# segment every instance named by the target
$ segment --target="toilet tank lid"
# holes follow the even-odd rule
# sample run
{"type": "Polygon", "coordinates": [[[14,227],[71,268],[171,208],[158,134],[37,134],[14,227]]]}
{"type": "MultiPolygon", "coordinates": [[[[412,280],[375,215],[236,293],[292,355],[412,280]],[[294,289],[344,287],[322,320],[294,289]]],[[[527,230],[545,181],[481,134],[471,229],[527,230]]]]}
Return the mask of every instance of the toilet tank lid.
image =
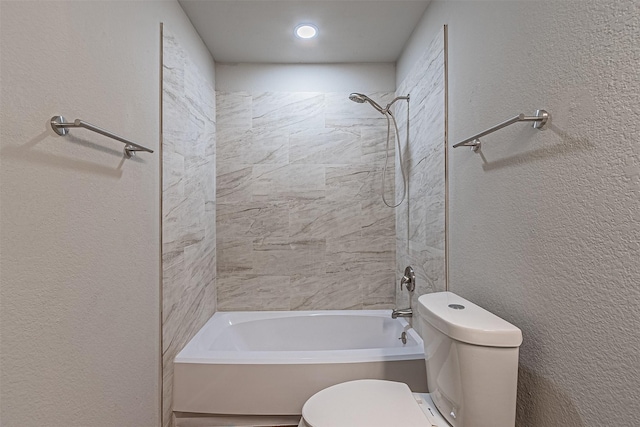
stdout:
{"type": "Polygon", "coordinates": [[[418,311],[420,316],[431,325],[453,339],[475,345],[494,347],[518,347],[522,342],[522,334],[520,329],[494,314],[451,292],[440,292],[423,295],[419,297],[418,311]]]}

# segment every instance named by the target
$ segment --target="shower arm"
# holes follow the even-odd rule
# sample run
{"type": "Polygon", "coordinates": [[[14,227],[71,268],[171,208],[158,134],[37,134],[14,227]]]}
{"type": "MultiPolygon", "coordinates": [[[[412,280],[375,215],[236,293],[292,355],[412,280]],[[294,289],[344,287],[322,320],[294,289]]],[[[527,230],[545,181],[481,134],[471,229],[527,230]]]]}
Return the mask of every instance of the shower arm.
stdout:
{"type": "Polygon", "coordinates": [[[390,109],[391,106],[396,102],[400,100],[405,100],[409,101],[410,99],[410,94],[406,95],[408,96],[399,96],[395,98],[389,103],[387,105],[383,111],[382,114],[388,113],[390,109]]]}

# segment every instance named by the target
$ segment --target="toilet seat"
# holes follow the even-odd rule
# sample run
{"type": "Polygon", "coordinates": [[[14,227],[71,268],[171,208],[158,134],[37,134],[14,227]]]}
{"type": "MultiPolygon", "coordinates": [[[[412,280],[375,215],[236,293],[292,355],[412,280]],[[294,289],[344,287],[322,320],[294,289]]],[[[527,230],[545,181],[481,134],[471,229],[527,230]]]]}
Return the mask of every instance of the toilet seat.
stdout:
{"type": "Polygon", "coordinates": [[[406,384],[397,382],[380,380],[358,380],[339,384],[329,387],[313,395],[304,405],[302,411],[304,425],[311,427],[388,427],[392,426],[415,427],[451,427],[440,416],[432,417],[426,415],[427,409],[423,409],[420,404],[424,406],[426,402],[420,397],[425,395],[414,395],[406,384]]]}

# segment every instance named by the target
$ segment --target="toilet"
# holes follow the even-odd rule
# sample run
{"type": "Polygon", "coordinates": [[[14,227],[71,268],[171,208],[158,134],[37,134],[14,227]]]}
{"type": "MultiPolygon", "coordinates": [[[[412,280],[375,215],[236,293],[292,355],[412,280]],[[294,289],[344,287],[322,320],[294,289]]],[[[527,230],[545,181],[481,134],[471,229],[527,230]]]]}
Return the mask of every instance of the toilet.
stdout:
{"type": "Polygon", "coordinates": [[[519,347],[522,342],[521,330],[495,315],[451,292],[440,292],[419,296],[417,320],[424,342],[428,393],[413,393],[405,383],[380,380],[356,380],[335,385],[320,391],[307,400],[303,408],[299,427],[514,427],[515,421],[519,347]]]}

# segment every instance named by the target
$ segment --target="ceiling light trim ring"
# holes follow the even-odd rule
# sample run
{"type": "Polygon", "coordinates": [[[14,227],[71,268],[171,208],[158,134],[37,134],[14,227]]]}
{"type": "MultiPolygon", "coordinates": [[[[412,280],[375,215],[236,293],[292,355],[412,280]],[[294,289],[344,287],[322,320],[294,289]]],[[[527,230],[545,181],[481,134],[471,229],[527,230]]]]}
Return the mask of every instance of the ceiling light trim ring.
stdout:
{"type": "Polygon", "coordinates": [[[307,23],[303,23],[296,26],[294,30],[294,33],[297,38],[304,39],[311,39],[317,37],[318,33],[318,29],[315,25],[307,23]]]}

